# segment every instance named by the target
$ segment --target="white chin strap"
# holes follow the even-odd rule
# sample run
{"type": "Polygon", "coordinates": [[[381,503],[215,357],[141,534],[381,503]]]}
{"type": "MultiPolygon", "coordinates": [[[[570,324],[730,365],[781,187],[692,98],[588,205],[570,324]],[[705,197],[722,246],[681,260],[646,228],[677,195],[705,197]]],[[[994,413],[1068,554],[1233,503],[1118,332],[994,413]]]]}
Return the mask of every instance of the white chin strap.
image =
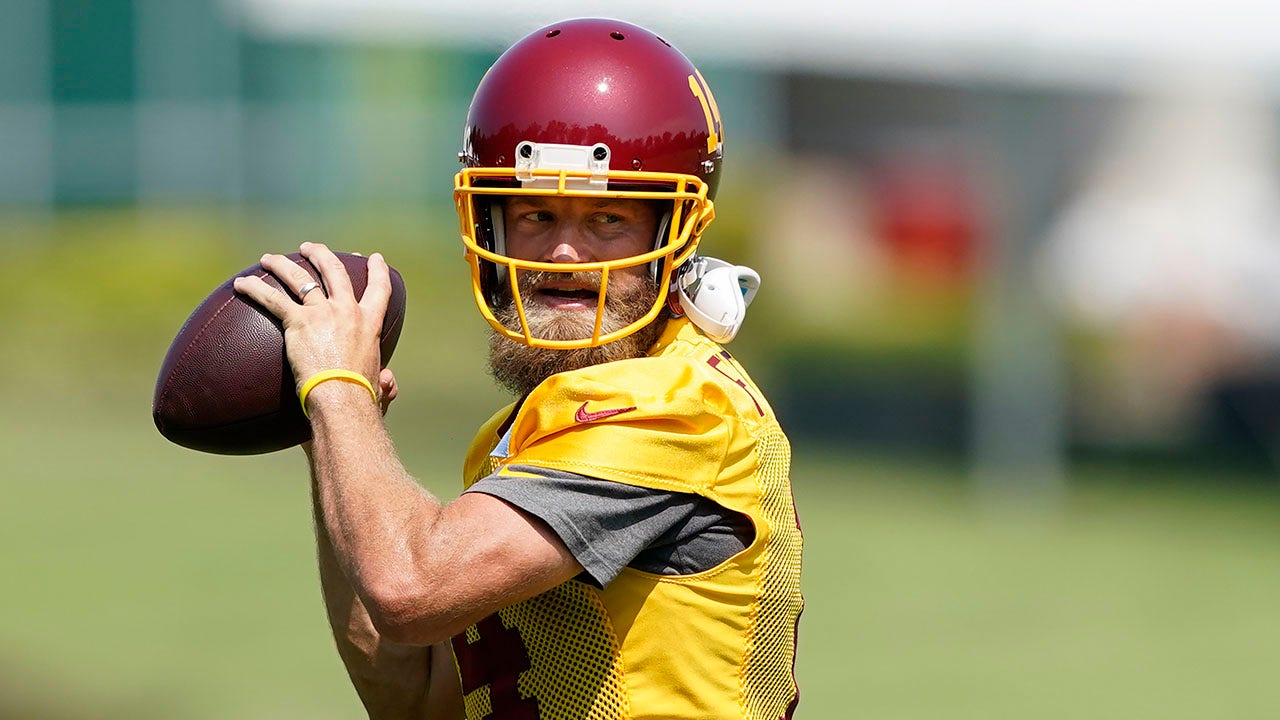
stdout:
{"type": "Polygon", "coordinates": [[[760,275],[750,267],[732,264],[712,257],[696,257],[686,263],[676,284],[677,296],[684,314],[699,328],[716,342],[727,343],[735,337],[745,319],[746,310],[758,291],[760,283],[760,275]]]}

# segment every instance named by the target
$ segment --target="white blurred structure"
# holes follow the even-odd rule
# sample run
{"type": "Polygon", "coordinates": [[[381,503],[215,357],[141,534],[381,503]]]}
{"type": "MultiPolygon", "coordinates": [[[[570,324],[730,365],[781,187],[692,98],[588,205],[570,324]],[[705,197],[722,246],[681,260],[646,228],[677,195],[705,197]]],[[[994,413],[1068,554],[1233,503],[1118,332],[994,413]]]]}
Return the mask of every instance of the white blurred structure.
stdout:
{"type": "Polygon", "coordinates": [[[1070,201],[1051,230],[1045,273],[1066,313],[1088,324],[1115,327],[1146,313],[1199,314],[1248,341],[1270,346],[1280,345],[1280,177],[1277,173],[1275,116],[1261,89],[1232,78],[1182,75],[1131,99],[1127,118],[1102,140],[1095,167],[1080,196],[1070,201]]]}
{"type": "Polygon", "coordinates": [[[1280,175],[1277,171],[1276,117],[1265,88],[1238,77],[1188,72],[1162,78],[1129,100],[1127,116],[1103,140],[1082,192],[1068,203],[1049,232],[1040,272],[1055,304],[1068,324],[1109,339],[1108,365],[1080,379],[1092,396],[1090,424],[1114,439],[1170,440],[1185,432],[1212,384],[1239,373],[1254,371],[1257,363],[1280,350],[1280,175]]]}
{"type": "Polygon", "coordinates": [[[823,0],[737,0],[730,5],[662,0],[561,0],[452,3],[415,0],[224,0],[255,30],[269,34],[350,38],[354,40],[423,40],[502,47],[526,33],[555,20],[577,16],[610,16],[649,26],[704,60],[710,58],[758,67],[855,71],[865,75],[971,79],[1019,80],[1036,84],[1124,86],[1149,65],[1176,61],[1246,72],[1273,70],[1280,66],[1280,45],[1275,42],[1275,29],[1280,26],[1280,6],[1268,0],[1196,0],[1167,4],[1110,0],[1041,0],[1029,2],[914,0],[886,3],[842,3],[823,0]]]}

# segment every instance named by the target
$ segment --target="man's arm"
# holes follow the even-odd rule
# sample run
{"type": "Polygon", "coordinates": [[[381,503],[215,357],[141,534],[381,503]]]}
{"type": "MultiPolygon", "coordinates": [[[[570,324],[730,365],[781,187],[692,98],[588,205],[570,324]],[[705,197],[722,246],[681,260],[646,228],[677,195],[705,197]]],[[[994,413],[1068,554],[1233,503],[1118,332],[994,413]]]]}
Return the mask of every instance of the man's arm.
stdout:
{"type": "Polygon", "coordinates": [[[445,643],[425,647],[392,643],[383,639],[374,627],[364,607],[339,567],[326,529],[320,520],[318,503],[312,503],[316,513],[316,537],[322,593],[338,651],[354,687],[372,720],[427,719],[453,720],[462,717],[461,691],[450,647],[445,643]]]}
{"type": "Polygon", "coordinates": [[[329,621],[338,650],[352,683],[371,718],[424,718],[428,683],[430,679],[430,647],[399,645],[384,641],[372,624],[364,607],[339,568],[326,530],[321,522],[316,523],[316,533],[321,586],[329,621]]]}
{"type": "MultiPolygon", "coordinates": [[[[423,646],[441,642],[496,610],[544,591],[577,575],[582,568],[549,528],[494,497],[470,493],[444,507],[411,477],[398,460],[377,406],[364,388],[348,382],[332,381],[318,384],[307,398],[313,433],[313,470],[319,522],[331,542],[334,562],[381,640],[423,646]]],[[[238,278],[235,287],[283,320],[289,361],[300,381],[332,367],[355,370],[376,383],[380,369],[378,339],[391,287],[386,263],[377,253],[369,258],[367,287],[357,302],[344,266],[323,244],[303,244],[301,251],[320,271],[329,297],[310,292],[302,304],[253,276],[238,278]]],[[[263,257],[263,265],[295,292],[311,278],[305,270],[281,255],[263,257]]]]}
{"type": "Polygon", "coordinates": [[[583,569],[559,538],[541,522],[488,495],[466,494],[448,505],[442,505],[406,473],[396,457],[377,410],[363,389],[346,383],[326,383],[319,386],[309,402],[314,437],[315,487],[320,523],[330,533],[336,563],[367,609],[372,623],[383,638],[417,646],[443,641],[501,608],[544,591],[576,576],[583,569]]]}

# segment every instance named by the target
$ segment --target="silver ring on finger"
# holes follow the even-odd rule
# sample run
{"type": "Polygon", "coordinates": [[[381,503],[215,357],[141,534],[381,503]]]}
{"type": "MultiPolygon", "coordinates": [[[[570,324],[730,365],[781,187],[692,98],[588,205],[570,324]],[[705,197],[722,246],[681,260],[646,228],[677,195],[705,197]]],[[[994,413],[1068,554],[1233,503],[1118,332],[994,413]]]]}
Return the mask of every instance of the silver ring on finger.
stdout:
{"type": "Polygon", "coordinates": [[[305,284],[299,288],[298,295],[300,301],[305,300],[306,295],[310,292],[320,287],[320,282],[313,281],[305,284]]]}

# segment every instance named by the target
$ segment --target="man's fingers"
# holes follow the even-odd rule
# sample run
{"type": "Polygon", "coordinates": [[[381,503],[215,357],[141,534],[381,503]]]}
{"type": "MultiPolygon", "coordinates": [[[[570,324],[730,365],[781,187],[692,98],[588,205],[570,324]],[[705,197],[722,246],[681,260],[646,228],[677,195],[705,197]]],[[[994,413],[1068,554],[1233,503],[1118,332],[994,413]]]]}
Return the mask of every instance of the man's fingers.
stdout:
{"type": "Polygon", "coordinates": [[[310,273],[291,259],[283,255],[273,254],[265,254],[260,260],[260,265],[278,279],[282,285],[295,298],[300,302],[305,299],[303,295],[311,295],[318,291],[318,297],[324,297],[324,290],[320,288],[304,292],[309,284],[315,282],[310,273]]]}
{"type": "Polygon", "coordinates": [[[391,286],[389,268],[383,256],[375,251],[369,258],[367,262],[367,284],[359,305],[368,312],[375,313],[378,327],[381,327],[391,293],[391,286]]]}
{"type": "Polygon", "coordinates": [[[380,372],[379,377],[379,382],[381,411],[385,415],[391,402],[398,396],[398,389],[394,375],[391,370],[387,368],[383,368],[380,372]]]}
{"type": "Polygon", "coordinates": [[[303,242],[300,247],[301,254],[311,262],[318,270],[331,299],[340,298],[354,298],[354,293],[350,278],[345,266],[339,258],[325,245],[321,243],[303,242]]]}
{"type": "Polygon", "coordinates": [[[261,278],[254,275],[237,277],[233,282],[233,286],[236,291],[252,299],[278,318],[284,320],[291,310],[298,307],[292,298],[279,289],[268,284],[261,278]]]}

